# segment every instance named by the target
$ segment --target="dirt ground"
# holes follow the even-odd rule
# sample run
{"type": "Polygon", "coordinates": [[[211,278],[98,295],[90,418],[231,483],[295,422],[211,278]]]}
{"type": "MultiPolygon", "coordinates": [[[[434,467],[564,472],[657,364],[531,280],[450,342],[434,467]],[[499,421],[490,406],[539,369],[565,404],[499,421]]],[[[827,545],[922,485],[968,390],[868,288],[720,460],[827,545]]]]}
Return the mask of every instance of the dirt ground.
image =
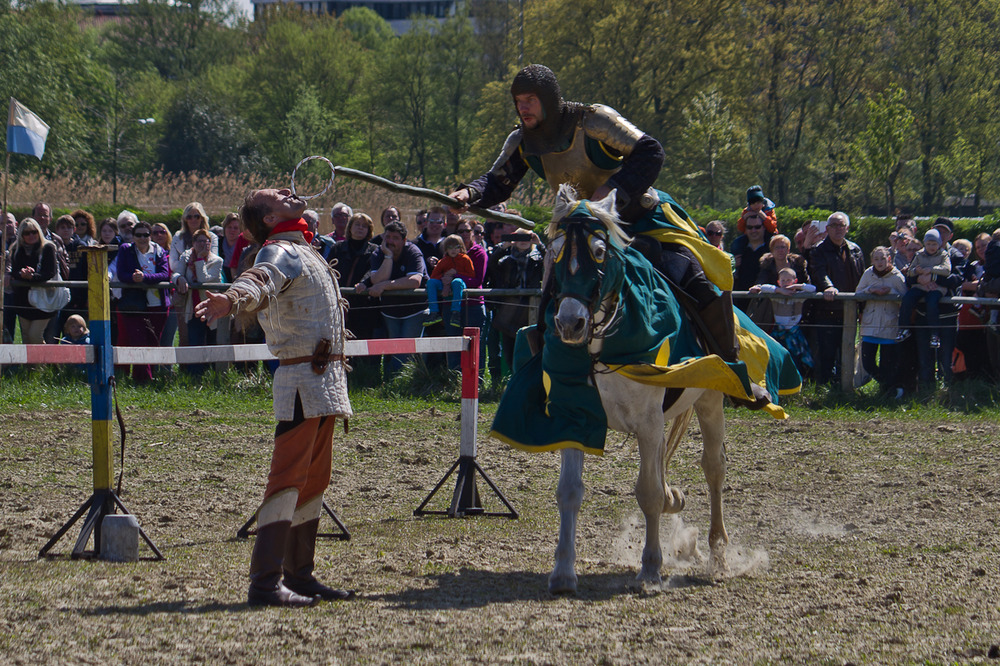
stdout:
{"type": "MultiPolygon", "coordinates": [[[[79,531],[75,527],[52,549],[62,557],[38,560],[38,551],[89,495],[92,484],[89,411],[0,414],[0,651],[6,663],[292,663],[731,664],[773,663],[848,664],[1000,662],[1000,575],[998,571],[1000,487],[996,420],[959,417],[934,421],[852,414],[830,418],[799,411],[787,422],[727,409],[729,474],[725,493],[732,573],[719,579],[706,574],[707,505],[695,422],[671,465],[670,478],[688,494],[681,518],[664,521],[664,590],[645,594],[628,587],[638,569],[642,524],[632,491],[637,470],[635,442],[613,432],[604,459],[588,457],[578,543],[579,594],[574,598],[551,597],[546,590],[558,523],[554,500],[559,455],[517,453],[487,439],[488,415],[480,417],[480,464],[521,513],[520,519],[415,517],[411,513],[458,457],[458,405],[405,414],[359,413],[347,434],[337,433],[333,483],[325,497],[353,534],[350,541],[322,540],[318,549],[318,577],[359,591],[359,599],[304,610],[250,609],[244,604],[251,542],[234,536],[259,501],[270,451],[271,422],[269,413],[145,412],[133,407],[126,414],[130,428],[122,498],[167,559],[126,564],[67,559],[79,531]]],[[[452,495],[449,482],[428,508],[444,508],[452,495]]],[[[487,509],[503,509],[486,486],[479,484],[487,509]]]]}

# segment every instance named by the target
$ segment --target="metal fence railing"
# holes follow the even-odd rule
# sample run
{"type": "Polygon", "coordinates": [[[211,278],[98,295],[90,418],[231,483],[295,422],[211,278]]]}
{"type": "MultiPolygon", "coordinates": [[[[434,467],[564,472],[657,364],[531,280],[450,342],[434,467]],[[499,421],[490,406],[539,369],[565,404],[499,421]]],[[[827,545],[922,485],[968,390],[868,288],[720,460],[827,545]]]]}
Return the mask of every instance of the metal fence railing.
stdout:
{"type": "MultiPolygon", "coordinates": [[[[853,386],[855,347],[857,340],[859,303],[870,301],[901,301],[901,296],[887,295],[859,294],[852,292],[842,292],[834,295],[833,300],[844,304],[844,321],[841,340],[841,383],[844,390],[851,390],[853,386]]],[[[531,297],[531,305],[537,305],[541,295],[541,289],[470,289],[464,291],[467,297],[483,296],[488,299],[523,296],[531,297]]],[[[825,295],[821,292],[786,295],[775,293],[752,293],[744,291],[736,291],[732,293],[735,299],[802,300],[825,300],[825,295]]],[[[959,306],[967,304],[989,307],[1000,307],[1000,299],[960,296],[946,296],[941,299],[941,303],[959,306]]],[[[18,286],[59,288],[64,287],[79,288],[88,286],[87,281],[68,281],[46,284],[39,284],[15,280],[10,284],[18,286]]],[[[174,285],[166,282],[146,284],[110,282],[110,288],[135,289],[173,289],[174,285]]],[[[426,289],[396,290],[383,292],[382,297],[426,296],[426,289]]],[[[189,288],[216,291],[226,291],[230,285],[225,283],[192,284],[189,288]]],[[[354,287],[340,287],[343,295],[355,295],[354,287]]],[[[530,321],[535,322],[536,315],[533,311],[530,321]]]]}

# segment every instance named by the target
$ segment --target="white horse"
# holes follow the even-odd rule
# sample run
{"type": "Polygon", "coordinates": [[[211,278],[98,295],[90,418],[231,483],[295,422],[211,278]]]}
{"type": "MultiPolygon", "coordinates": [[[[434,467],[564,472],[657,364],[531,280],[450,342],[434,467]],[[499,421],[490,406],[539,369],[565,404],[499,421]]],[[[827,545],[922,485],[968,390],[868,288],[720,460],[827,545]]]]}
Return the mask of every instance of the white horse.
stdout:
{"type": "MultiPolygon", "coordinates": [[[[728,539],[723,517],[722,491],[726,472],[724,433],[723,395],[717,391],[687,388],[665,405],[665,389],[635,382],[597,362],[593,373],[610,428],[623,433],[634,433],[638,440],[640,468],[635,488],[638,504],[645,517],[646,529],[641,568],[635,583],[644,588],[660,588],[662,556],[659,531],[661,513],[678,513],[684,506],[684,492],[668,485],[665,475],[667,465],[694,412],[698,415],[703,441],[702,466],[709,488],[711,514],[709,540],[712,572],[726,572],[726,550],[728,539]],[[664,423],[671,425],[665,434],[664,423]]],[[[570,187],[560,190],[548,236],[553,239],[547,255],[556,302],[555,329],[562,341],[570,345],[587,344],[593,358],[600,352],[604,338],[615,333],[601,330],[614,319],[615,299],[611,294],[584,304],[579,295],[600,293],[587,280],[600,281],[599,270],[581,270],[587,256],[602,261],[614,261],[615,248],[623,247],[627,239],[619,227],[614,209],[615,192],[600,202],[589,202],[591,216],[582,218],[571,214],[579,203],[570,187]]],[[[553,570],[548,580],[551,593],[572,594],[576,593],[575,550],[576,526],[584,489],[582,476],[584,453],[576,449],[563,449],[557,496],[560,513],[560,529],[553,570]]],[[[670,398],[679,392],[672,389],[670,398]]]]}

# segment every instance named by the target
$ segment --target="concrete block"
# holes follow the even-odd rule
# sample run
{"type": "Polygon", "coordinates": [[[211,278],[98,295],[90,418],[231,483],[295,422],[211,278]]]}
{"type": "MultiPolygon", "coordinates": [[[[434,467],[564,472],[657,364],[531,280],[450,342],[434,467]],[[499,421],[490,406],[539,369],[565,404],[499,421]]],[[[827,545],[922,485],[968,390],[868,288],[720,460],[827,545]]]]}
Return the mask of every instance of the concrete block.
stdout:
{"type": "Polygon", "coordinates": [[[102,520],[101,533],[101,559],[120,562],[133,562],[138,560],[139,534],[139,525],[135,516],[128,514],[123,515],[108,515],[102,520]]]}

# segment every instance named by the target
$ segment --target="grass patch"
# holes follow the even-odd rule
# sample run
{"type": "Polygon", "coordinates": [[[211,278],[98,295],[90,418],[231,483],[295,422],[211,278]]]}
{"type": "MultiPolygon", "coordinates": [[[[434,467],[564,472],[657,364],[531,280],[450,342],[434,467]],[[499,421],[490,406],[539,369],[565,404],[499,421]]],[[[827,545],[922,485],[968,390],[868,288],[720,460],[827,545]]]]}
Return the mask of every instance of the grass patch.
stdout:
{"type": "MultiPolygon", "coordinates": [[[[234,399],[239,401],[241,415],[251,411],[272,410],[272,378],[262,365],[247,373],[231,368],[220,374],[211,368],[199,378],[173,367],[156,368],[152,382],[137,385],[126,373],[116,378],[118,398],[122,406],[139,405],[148,410],[173,412],[200,409],[225,415],[233,412],[234,399]]],[[[375,366],[359,364],[349,376],[349,394],[355,409],[362,411],[387,409],[386,401],[392,402],[392,411],[412,411],[435,406],[455,405],[461,400],[461,373],[442,364],[429,366],[421,356],[416,356],[393,378],[384,382],[379,378],[380,370],[375,366]]],[[[85,371],[68,366],[18,366],[4,368],[0,377],[0,412],[7,413],[38,409],[90,409],[90,389],[85,371]]],[[[498,400],[501,390],[495,389],[492,395],[498,400]]]]}
{"type": "Polygon", "coordinates": [[[804,412],[811,414],[875,413],[888,416],[893,415],[932,420],[955,414],[995,418],[1000,405],[1000,388],[995,384],[976,379],[957,381],[946,387],[925,387],[897,401],[894,396],[881,392],[876,382],[870,382],[859,390],[843,391],[839,386],[805,383],[800,393],[782,398],[782,405],[789,413],[804,412]]]}

